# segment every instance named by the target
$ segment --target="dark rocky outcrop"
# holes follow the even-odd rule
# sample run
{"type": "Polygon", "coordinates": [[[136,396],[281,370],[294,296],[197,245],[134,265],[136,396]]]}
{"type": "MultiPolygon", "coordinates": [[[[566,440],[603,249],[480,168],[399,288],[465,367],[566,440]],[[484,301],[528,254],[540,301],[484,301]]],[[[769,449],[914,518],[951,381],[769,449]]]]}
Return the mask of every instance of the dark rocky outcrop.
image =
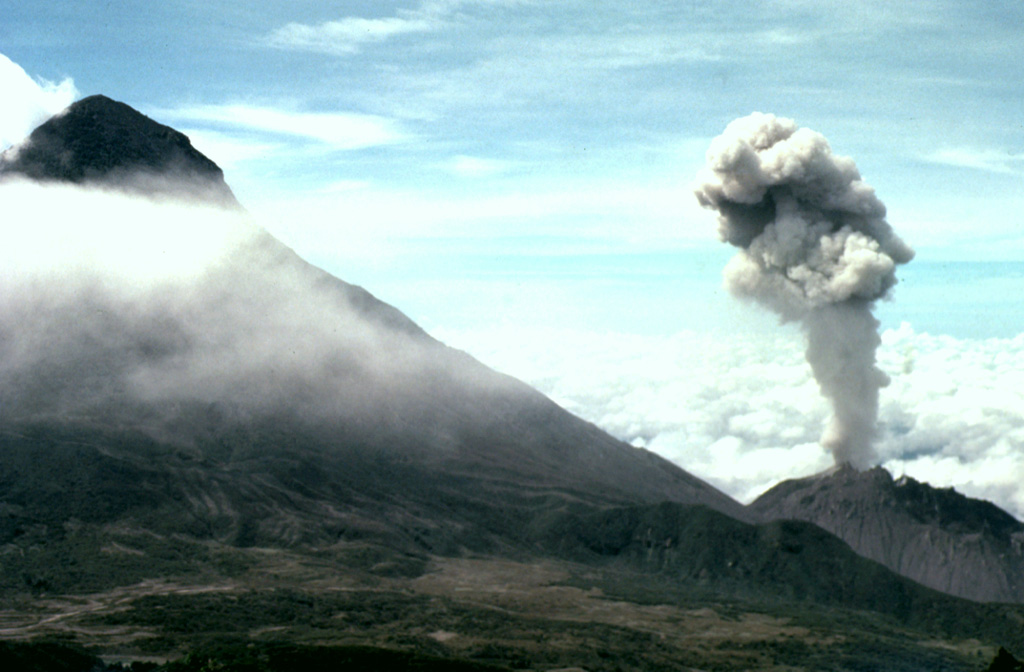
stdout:
{"type": "Polygon", "coordinates": [[[217,165],[193,147],[187,136],[144,115],[127,105],[101,95],[94,95],[78,101],[34,130],[24,142],[5,151],[0,161],[0,178],[18,175],[39,181],[97,184],[147,195],[201,200],[231,207],[240,207],[217,165]]]}
{"type": "Polygon", "coordinates": [[[750,505],[751,510],[767,519],[797,519],[812,522],[840,537],[860,554],[884,564],[896,572],[930,587],[955,595],[979,601],[1024,602],[1024,524],[989,502],[971,499],[949,488],[938,489],[907,477],[895,479],[881,467],[862,472],[845,466],[825,474],[781,483],[765,493],[750,505]]]}
{"type": "Polygon", "coordinates": [[[1024,662],[1019,661],[1008,651],[1001,646],[999,650],[986,672],[1024,672],[1024,662]]]}

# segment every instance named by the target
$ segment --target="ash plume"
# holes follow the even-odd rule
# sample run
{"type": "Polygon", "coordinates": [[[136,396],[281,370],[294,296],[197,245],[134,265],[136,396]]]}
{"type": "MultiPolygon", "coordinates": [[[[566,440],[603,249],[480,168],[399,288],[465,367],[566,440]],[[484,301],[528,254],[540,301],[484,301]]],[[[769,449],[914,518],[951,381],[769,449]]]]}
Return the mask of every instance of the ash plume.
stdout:
{"type": "Polygon", "coordinates": [[[909,262],[915,253],[887,224],[885,206],[861,177],[852,159],[834,154],[825,136],[770,114],[755,113],[731,122],[711,144],[694,190],[700,205],[718,212],[719,238],[740,249],[724,270],[725,285],[734,296],[755,300],[779,314],[783,321],[800,322],[807,337],[806,357],[822,392],[832,405],[833,416],[820,441],[839,464],[848,463],[860,469],[869,466],[875,457],[872,442],[876,428],[879,392],[890,380],[875,364],[875,354],[880,341],[872,312],[875,300],[886,296],[896,283],[895,266],[909,262]]]}

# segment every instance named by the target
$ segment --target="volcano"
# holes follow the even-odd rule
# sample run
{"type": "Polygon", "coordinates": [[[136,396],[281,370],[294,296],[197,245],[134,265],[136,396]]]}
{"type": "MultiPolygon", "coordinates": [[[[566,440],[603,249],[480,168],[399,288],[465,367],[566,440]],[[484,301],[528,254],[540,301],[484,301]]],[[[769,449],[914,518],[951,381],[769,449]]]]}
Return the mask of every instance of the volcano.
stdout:
{"type": "Polygon", "coordinates": [[[0,647],[0,657],[83,660],[74,670],[102,670],[92,651],[150,669],[339,669],[343,661],[368,660],[361,669],[463,669],[467,670],[842,669],[972,670],[999,645],[1024,650],[1024,611],[1012,605],[979,605],[926,588],[856,554],[837,537],[806,521],[756,522],[759,514],[653,453],[619,441],[527,386],[436,340],[395,307],[301,259],[224,197],[221,173],[187,141],[121,103],[93,97],[61,114],[4,159],[8,241],[32,242],[34,253],[7,255],[0,303],[0,638],[33,642],[0,647]],[[55,649],[52,641],[88,646],[88,651],[55,649]]]}
{"type": "MultiPolygon", "coordinates": [[[[37,549],[67,539],[69,526],[101,546],[126,544],[108,539],[111,529],[242,546],[317,547],[358,539],[413,553],[455,553],[520,545],[521,531],[541,510],[667,501],[705,505],[743,520],[748,514],[737,502],[653,453],[625,444],[570,414],[536,391],[435,340],[397,309],[309,264],[236,211],[214,216],[183,254],[200,257],[212,232],[224,231],[223,242],[206,266],[185,275],[115,275],[108,265],[60,271],[58,283],[33,276],[10,284],[0,331],[0,495],[4,505],[0,541],[37,549]]],[[[193,149],[186,137],[105,96],[83,99],[35,131],[5,169],[44,184],[176,184],[162,196],[190,203],[213,194],[221,204],[230,194],[216,165],[193,149]]],[[[181,235],[175,228],[160,239],[159,225],[153,224],[129,246],[142,256],[181,235]]],[[[24,578],[7,572],[5,581],[57,588],[73,578],[36,576],[30,550],[24,578]]],[[[154,219],[176,206],[154,202],[143,216],[154,219]]],[[[118,242],[140,227],[117,230],[118,242]]],[[[199,216],[186,207],[181,218],[199,216]]]]}
{"type": "Polygon", "coordinates": [[[0,178],[18,175],[36,180],[98,185],[150,196],[186,197],[228,207],[240,207],[219,166],[192,146],[187,136],[144,115],[127,105],[102,95],[94,95],[78,101],[34,130],[27,139],[0,156],[0,178]]]}
{"type": "Polygon", "coordinates": [[[821,475],[779,483],[749,505],[752,510],[767,519],[796,519],[812,522],[846,541],[857,553],[879,562],[902,575],[940,591],[978,601],[1024,602],[1024,524],[993,504],[964,496],[951,488],[939,489],[905,476],[895,479],[882,466],[861,472],[847,465],[821,475]]]}

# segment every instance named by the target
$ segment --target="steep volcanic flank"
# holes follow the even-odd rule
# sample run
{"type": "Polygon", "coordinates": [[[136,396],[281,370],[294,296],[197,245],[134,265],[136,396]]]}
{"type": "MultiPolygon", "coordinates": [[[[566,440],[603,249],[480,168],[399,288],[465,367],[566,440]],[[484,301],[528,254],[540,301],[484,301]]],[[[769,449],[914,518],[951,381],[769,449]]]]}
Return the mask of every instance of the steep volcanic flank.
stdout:
{"type": "MultiPolygon", "coordinates": [[[[45,203],[64,200],[85,218],[64,233],[91,227],[131,252],[129,265],[99,245],[94,253],[107,263],[60,263],[45,272],[30,268],[9,278],[0,317],[0,540],[36,549],[66,539],[70,525],[79,535],[116,529],[245,545],[329,544],[352,539],[379,541],[409,551],[442,553],[519,544],[525,521],[539,510],[664,501],[703,504],[742,519],[748,515],[737,502],[652,453],[626,445],[565,411],[533,389],[435,341],[403,314],[364,291],[313,267],[238,212],[213,211],[107,193],[100,213],[84,213],[93,195],[78,188],[17,184],[9,188],[37,220],[46,220],[45,203]],[[200,220],[182,254],[184,260],[210,259],[186,272],[161,272],[165,250],[186,234],[186,220],[200,220]],[[141,221],[109,222],[127,213],[141,221]]],[[[111,100],[93,96],[36,131],[15,158],[25,175],[74,181],[91,179],[94,166],[115,166],[120,179],[132,182],[135,170],[177,169],[190,149],[184,137],[111,100]],[[58,170],[68,147],[74,148],[66,173],[58,170]]],[[[213,164],[188,174],[220,191],[221,173],[213,164]]]]}
{"type": "Polygon", "coordinates": [[[77,102],[39,127],[21,144],[6,151],[0,160],[0,175],[21,175],[37,180],[98,184],[148,195],[167,195],[192,198],[233,207],[239,207],[218,166],[193,147],[186,136],[141,114],[129,106],[101,95],[93,95],[77,102]]]}
{"type": "Polygon", "coordinates": [[[768,519],[798,519],[812,522],[837,535],[863,556],[879,561],[900,574],[941,591],[979,601],[1024,602],[1024,524],[989,502],[971,499],[950,489],[937,489],[908,477],[894,479],[881,466],[861,473],[847,466],[819,476],[783,482],[765,493],[750,505],[752,510],[768,519]]]}

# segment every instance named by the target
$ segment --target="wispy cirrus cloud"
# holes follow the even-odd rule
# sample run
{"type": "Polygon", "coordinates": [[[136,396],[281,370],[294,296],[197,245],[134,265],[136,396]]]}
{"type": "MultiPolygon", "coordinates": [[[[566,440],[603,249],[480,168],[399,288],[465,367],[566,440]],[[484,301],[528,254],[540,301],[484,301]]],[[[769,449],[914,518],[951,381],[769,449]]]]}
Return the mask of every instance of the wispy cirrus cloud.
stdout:
{"type": "Polygon", "coordinates": [[[338,150],[353,150],[397,143],[407,139],[410,135],[393,120],[382,116],[348,112],[303,112],[278,108],[238,104],[204,105],[158,111],[160,117],[195,124],[207,125],[236,132],[246,132],[298,138],[325,145],[338,150]]]}
{"type": "Polygon", "coordinates": [[[195,148],[216,162],[222,169],[229,170],[241,164],[275,154],[283,148],[281,143],[263,141],[252,137],[202,129],[182,128],[180,130],[187,136],[195,148]]]}
{"type": "Polygon", "coordinates": [[[400,16],[372,19],[357,17],[348,17],[335,21],[330,21],[316,25],[290,23],[274,31],[266,40],[270,46],[283,49],[339,55],[358,53],[363,44],[383,41],[400,34],[427,32],[436,27],[438,22],[407,12],[400,16]]]}
{"type": "MultiPolygon", "coordinates": [[[[364,239],[374,238],[398,250],[410,245],[432,247],[440,254],[456,245],[502,250],[503,255],[512,253],[507,239],[525,240],[533,255],[582,248],[605,251],[642,248],[669,249],[708,239],[707,229],[695,227],[690,231],[679,232],[679,216],[706,217],[696,204],[679,204],[677,188],[608,182],[584,186],[561,182],[544,189],[517,177],[510,178],[515,190],[468,189],[461,193],[441,191],[434,193],[388,187],[372,180],[344,179],[336,184],[325,185],[319,194],[307,194],[298,199],[276,202],[261,202],[261,211],[278,222],[271,229],[303,255],[314,256],[325,248],[342,249],[350,232],[322,214],[344,210],[365,232],[364,239]]],[[[479,166],[461,166],[465,178],[485,177],[479,166]]],[[[452,164],[435,166],[447,170],[460,167],[452,164]]]]}
{"type": "Polygon", "coordinates": [[[400,9],[392,16],[370,18],[355,16],[350,16],[313,25],[299,22],[292,22],[275,30],[264,40],[265,44],[275,48],[335,55],[346,55],[359,53],[364,45],[383,42],[397,36],[430,32],[444,27],[453,21],[461,8],[468,5],[491,6],[522,4],[522,0],[426,0],[414,9],[400,9]]]}
{"type": "Polygon", "coordinates": [[[491,177],[508,172],[516,166],[515,162],[505,160],[464,155],[459,155],[437,165],[441,170],[459,177],[470,178],[482,178],[491,177]]]}
{"type": "Polygon", "coordinates": [[[993,149],[981,149],[966,147],[939,149],[923,157],[929,162],[956,167],[967,168],[1002,174],[1017,174],[1024,171],[1024,153],[1015,153],[993,149]]]}

